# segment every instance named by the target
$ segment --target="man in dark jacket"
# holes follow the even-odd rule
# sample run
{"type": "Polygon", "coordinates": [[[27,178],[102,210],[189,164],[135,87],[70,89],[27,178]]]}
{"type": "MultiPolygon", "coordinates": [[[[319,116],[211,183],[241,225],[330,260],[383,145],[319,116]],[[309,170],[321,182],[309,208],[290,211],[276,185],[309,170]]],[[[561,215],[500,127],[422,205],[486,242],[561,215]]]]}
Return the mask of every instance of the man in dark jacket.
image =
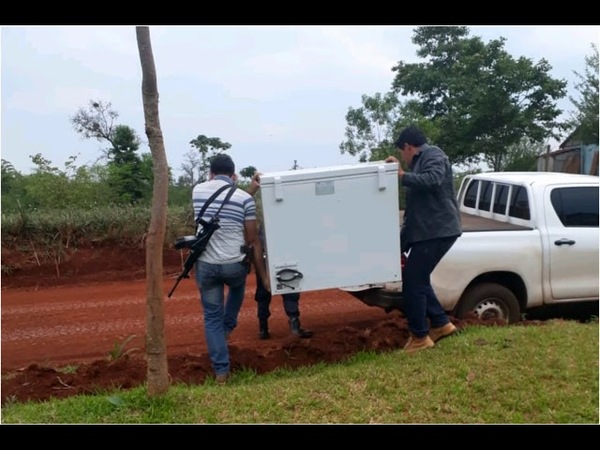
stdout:
{"type": "MultiPolygon", "coordinates": [[[[402,252],[409,252],[402,275],[403,283],[403,311],[408,321],[410,337],[404,348],[408,353],[434,347],[435,342],[454,333],[457,329],[450,321],[439,301],[431,285],[430,276],[434,269],[462,233],[459,208],[456,198],[452,168],[447,156],[440,148],[427,144],[427,139],[420,129],[410,126],[401,132],[395,144],[403,160],[410,168],[411,172],[405,172],[400,163],[398,173],[402,184],[406,189],[406,204],[401,233],[402,252]]],[[[400,162],[393,156],[389,156],[385,162],[400,162]]]]}

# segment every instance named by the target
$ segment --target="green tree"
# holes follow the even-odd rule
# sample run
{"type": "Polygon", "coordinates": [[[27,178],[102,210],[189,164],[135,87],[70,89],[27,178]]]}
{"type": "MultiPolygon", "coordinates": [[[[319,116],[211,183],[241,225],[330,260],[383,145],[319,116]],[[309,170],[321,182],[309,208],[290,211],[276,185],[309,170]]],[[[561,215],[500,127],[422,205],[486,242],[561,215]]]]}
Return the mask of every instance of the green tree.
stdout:
{"type": "Polygon", "coordinates": [[[84,165],[73,169],[73,174],[69,177],[70,181],[70,189],[73,194],[71,204],[71,209],[88,209],[100,206],[114,204],[114,199],[106,193],[110,191],[107,188],[109,175],[107,166],[97,163],[89,166],[84,165]]]}
{"type": "Polygon", "coordinates": [[[194,187],[202,178],[202,160],[199,152],[192,150],[188,150],[184,157],[184,162],[181,164],[180,169],[183,173],[178,179],[177,185],[181,186],[194,187]]]}
{"type": "Polygon", "coordinates": [[[453,163],[477,163],[483,156],[502,162],[507,148],[518,143],[525,137],[534,142],[542,142],[551,137],[557,138],[564,125],[558,122],[557,118],[562,112],[556,105],[556,101],[566,95],[566,81],[553,79],[549,74],[551,67],[544,58],[535,63],[530,59],[522,57],[515,59],[504,50],[505,38],[493,40],[486,44],[478,37],[468,37],[470,30],[466,27],[429,26],[416,28],[412,41],[420,47],[416,54],[427,62],[407,64],[401,61],[391,69],[396,73],[392,86],[393,92],[419,100],[424,117],[432,121],[437,132],[434,142],[443,148],[453,163]]]}
{"type": "Polygon", "coordinates": [[[95,139],[102,143],[105,140],[111,143],[114,135],[114,120],[118,117],[118,113],[112,109],[111,103],[107,102],[90,100],[87,110],[81,107],[71,119],[71,122],[76,132],[87,139],[95,139]]]}
{"type": "Polygon", "coordinates": [[[69,186],[69,178],[65,172],[52,165],[51,161],[43,157],[39,152],[38,154],[29,156],[35,166],[33,173],[27,177],[25,188],[29,202],[29,207],[48,209],[54,208],[61,209],[69,207],[71,203],[70,195],[72,191],[69,186]]]}
{"type": "Polygon", "coordinates": [[[95,139],[101,142],[108,141],[110,146],[106,151],[106,156],[108,163],[109,186],[118,203],[137,203],[144,199],[148,199],[152,193],[148,190],[152,184],[151,175],[152,171],[145,167],[142,158],[136,153],[139,149],[141,142],[135,131],[130,126],[114,124],[119,114],[112,109],[111,103],[99,101],[90,101],[87,109],[80,108],[70,120],[76,132],[88,139],[95,139]]]}
{"type": "Polygon", "coordinates": [[[24,181],[27,203],[30,207],[48,210],[53,209],[86,209],[101,205],[106,205],[114,203],[112,196],[107,194],[109,181],[109,171],[106,166],[96,165],[89,167],[85,166],[77,167],[73,155],[65,164],[65,168],[62,170],[52,165],[52,162],[39,154],[29,156],[35,166],[33,173],[24,177],[24,181]]]}
{"type": "Polygon", "coordinates": [[[537,166],[538,156],[544,152],[544,144],[537,142],[533,142],[524,136],[521,141],[508,147],[505,152],[505,156],[499,159],[497,154],[486,156],[485,161],[494,171],[537,171],[537,166]]]}
{"type": "Polygon", "coordinates": [[[214,137],[210,138],[204,135],[199,135],[198,137],[190,141],[190,145],[198,150],[200,157],[200,163],[198,167],[200,176],[200,180],[205,180],[207,177],[212,159],[217,155],[226,151],[231,147],[231,143],[223,142],[220,138],[214,137]]]}
{"type": "Polygon", "coordinates": [[[15,187],[18,183],[22,176],[14,167],[10,162],[4,159],[1,159],[1,189],[3,197],[11,192],[15,187]]]}
{"type": "Polygon", "coordinates": [[[192,189],[198,182],[202,180],[201,175],[201,157],[198,151],[190,149],[185,153],[183,162],[180,166],[181,175],[174,181],[170,172],[169,199],[169,206],[182,206],[192,208],[191,201],[192,189]]]}
{"type": "Polygon", "coordinates": [[[119,165],[136,164],[140,162],[140,159],[136,153],[140,146],[140,140],[133,129],[125,125],[116,125],[111,141],[112,147],[109,151],[109,158],[113,164],[119,165]]]}
{"type": "Polygon", "coordinates": [[[364,94],[361,99],[362,106],[358,108],[349,108],[346,117],[345,140],[338,146],[342,154],[347,153],[353,156],[358,156],[360,162],[379,159],[378,155],[382,149],[384,153],[393,151],[394,134],[400,115],[400,103],[395,93],[391,92],[384,95],[377,93],[371,97],[364,94]]]}
{"type": "Polygon", "coordinates": [[[569,123],[572,129],[578,129],[579,134],[578,138],[585,144],[600,144],[599,139],[599,99],[600,95],[599,88],[599,65],[598,48],[597,44],[592,44],[592,54],[584,59],[586,64],[583,75],[575,71],[574,72],[580,80],[576,87],[580,95],[579,99],[570,96],[569,99],[577,109],[569,123]]]}
{"type": "Polygon", "coordinates": [[[421,104],[414,100],[409,100],[403,103],[399,101],[396,93],[390,92],[384,95],[377,93],[371,97],[362,95],[362,108],[349,108],[346,118],[345,140],[340,144],[339,149],[342,154],[347,153],[353,156],[358,156],[360,162],[384,160],[388,156],[395,153],[394,142],[401,129],[411,124],[419,125],[431,139],[438,135],[432,122],[426,120],[421,108],[421,104]]]}
{"type": "Polygon", "coordinates": [[[13,164],[4,159],[1,159],[1,181],[2,203],[2,208],[3,212],[18,210],[22,206],[26,206],[21,202],[26,201],[25,197],[24,176],[14,168],[13,164]]]}
{"type": "MultiPolygon", "coordinates": [[[[28,211],[33,209],[46,210],[65,209],[69,210],[86,209],[121,203],[116,201],[112,192],[111,184],[115,179],[111,173],[116,168],[109,165],[104,165],[97,162],[92,165],[76,166],[76,156],[71,156],[64,164],[64,168],[57,167],[49,160],[39,153],[29,156],[35,168],[31,174],[23,175],[17,171],[9,161],[2,160],[2,212],[28,211]]],[[[141,158],[141,171],[143,180],[153,180],[152,167],[152,159],[150,154],[143,154],[141,158]]],[[[144,186],[144,190],[149,195],[152,191],[151,181],[143,181],[149,186],[144,186]]],[[[189,194],[185,198],[189,202],[189,194]]]]}
{"type": "Polygon", "coordinates": [[[253,176],[257,171],[257,169],[253,166],[248,166],[242,169],[241,169],[239,173],[242,178],[245,179],[251,179],[253,176]]]}
{"type": "Polygon", "coordinates": [[[109,184],[114,194],[121,204],[137,203],[143,198],[145,193],[148,198],[149,194],[144,188],[148,189],[149,181],[146,177],[150,174],[142,172],[142,159],[135,152],[139,149],[140,143],[139,139],[133,129],[124,125],[119,125],[115,127],[113,135],[111,139],[112,148],[108,150],[108,156],[109,184]]]}

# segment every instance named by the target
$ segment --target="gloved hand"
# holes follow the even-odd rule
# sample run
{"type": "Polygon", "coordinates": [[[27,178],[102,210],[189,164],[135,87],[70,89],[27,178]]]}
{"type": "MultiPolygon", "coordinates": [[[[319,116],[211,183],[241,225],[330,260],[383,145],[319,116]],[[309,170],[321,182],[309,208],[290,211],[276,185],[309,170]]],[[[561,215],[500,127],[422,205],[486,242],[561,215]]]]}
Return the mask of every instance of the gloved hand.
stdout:
{"type": "Polygon", "coordinates": [[[400,249],[402,254],[407,253],[410,249],[410,244],[407,240],[407,234],[405,231],[405,227],[401,227],[400,238],[400,249]]]}

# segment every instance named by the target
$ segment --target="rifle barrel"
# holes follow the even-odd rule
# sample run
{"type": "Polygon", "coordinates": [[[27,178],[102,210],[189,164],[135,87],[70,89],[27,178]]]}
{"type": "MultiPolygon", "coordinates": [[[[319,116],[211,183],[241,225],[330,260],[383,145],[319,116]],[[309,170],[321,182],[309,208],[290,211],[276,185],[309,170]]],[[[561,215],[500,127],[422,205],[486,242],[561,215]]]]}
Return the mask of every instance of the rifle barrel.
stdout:
{"type": "Polygon", "coordinates": [[[177,279],[174,285],[168,294],[168,298],[170,298],[176,288],[183,277],[183,272],[177,279]]]}

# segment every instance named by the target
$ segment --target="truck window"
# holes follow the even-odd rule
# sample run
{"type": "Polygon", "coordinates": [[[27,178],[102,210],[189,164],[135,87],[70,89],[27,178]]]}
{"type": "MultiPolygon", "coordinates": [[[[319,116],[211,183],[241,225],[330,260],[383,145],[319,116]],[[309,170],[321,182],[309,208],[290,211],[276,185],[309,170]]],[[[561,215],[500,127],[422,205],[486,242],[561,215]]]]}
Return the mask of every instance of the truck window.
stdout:
{"type": "Polygon", "coordinates": [[[499,214],[505,214],[506,212],[507,199],[508,199],[509,186],[507,185],[498,183],[496,186],[496,190],[493,209],[493,212],[499,214]]]}
{"type": "Polygon", "coordinates": [[[599,227],[599,187],[566,187],[553,189],[551,193],[551,202],[558,216],[565,227],[599,227]]]}
{"type": "Polygon", "coordinates": [[[478,208],[479,210],[490,211],[492,194],[493,187],[493,183],[489,181],[482,181],[482,193],[480,197],[478,208]]]}
{"type": "Polygon", "coordinates": [[[511,197],[509,212],[509,216],[522,219],[529,220],[530,218],[530,213],[527,192],[526,188],[523,186],[513,186],[513,189],[511,197]]]}
{"type": "Polygon", "coordinates": [[[478,188],[479,184],[479,180],[472,180],[467,189],[464,200],[464,205],[467,207],[475,208],[476,204],[478,188]]]}

